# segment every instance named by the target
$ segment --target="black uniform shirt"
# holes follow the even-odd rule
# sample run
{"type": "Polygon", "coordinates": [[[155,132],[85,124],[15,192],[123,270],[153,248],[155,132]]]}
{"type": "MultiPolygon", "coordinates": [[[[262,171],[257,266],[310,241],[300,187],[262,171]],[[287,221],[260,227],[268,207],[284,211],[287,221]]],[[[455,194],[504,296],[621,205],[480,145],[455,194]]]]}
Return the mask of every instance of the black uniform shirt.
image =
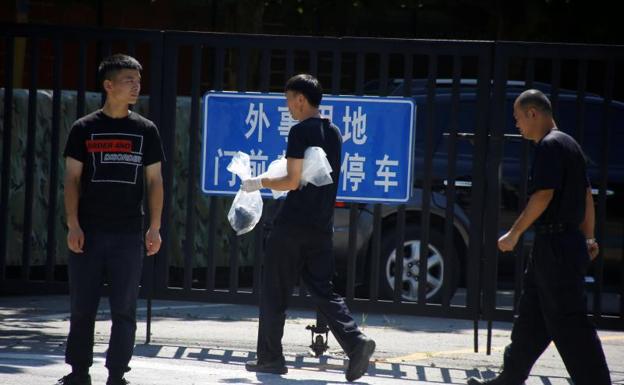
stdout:
{"type": "Polygon", "coordinates": [[[585,199],[586,189],[589,185],[586,169],[586,159],[582,150],[576,141],[569,135],[557,129],[552,129],[536,146],[530,184],[531,193],[539,190],[554,189],[553,198],[544,212],[538,219],[536,224],[548,224],[561,223],[571,225],[580,225],[584,218],[585,212],[585,199]]]}
{"type": "Polygon", "coordinates": [[[275,223],[279,225],[286,225],[290,224],[314,228],[324,232],[333,232],[333,222],[334,208],[340,170],[340,163],[342,139],[338,128],[327,119],[309,118],[291,127],[288,137],[288,144],[285,158],[303,159],[306,148],[316,146],[321,147],[325,152],[332,169],[333,184],[320,187],[308,184],[304,188],[289,191],[275,218],[275,223]]]}

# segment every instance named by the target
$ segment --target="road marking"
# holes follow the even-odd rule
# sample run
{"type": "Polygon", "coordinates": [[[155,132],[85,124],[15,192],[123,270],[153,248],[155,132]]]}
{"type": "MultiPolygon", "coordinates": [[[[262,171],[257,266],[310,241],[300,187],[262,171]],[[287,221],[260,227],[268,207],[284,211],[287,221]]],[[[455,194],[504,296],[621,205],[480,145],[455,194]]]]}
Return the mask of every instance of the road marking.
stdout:
{"type": "MultiPolygon", "coordinates": [[[[448,356],[472,354],[474,353],[474,349],[456,349],[454,350],[435,351],[421,352],[417,352],[402,356],[376,360],[378,362],[399,363],[406,362],[430,359],[435,357],[448,356]]],[[[617,335],[599,336],[599,337],[602,342],[609,341],[615,341],[624,340],[624,334],[617,335]]],[[[503,351],[505,348],[504,346],[500,347],[492,347],[490,351],[495,352],[503,351]]],[[[552,341],[549,346],[553,344],[552,341]]]]}
{"type": "MultiPolygon", "coordinates": [[[[379,362],[398,363],[405,362],[423,360],[443,356],[461,355],[474,353],[474,349],[458,349],[454,350],[439,351],[421,352],[417,352],[403,356],[396,357],[384,359],[379,360],[379,362]]],[[[505,347],[493,347],[490,349],[494,352],[498,351],[502,351],[505,347]]]]}

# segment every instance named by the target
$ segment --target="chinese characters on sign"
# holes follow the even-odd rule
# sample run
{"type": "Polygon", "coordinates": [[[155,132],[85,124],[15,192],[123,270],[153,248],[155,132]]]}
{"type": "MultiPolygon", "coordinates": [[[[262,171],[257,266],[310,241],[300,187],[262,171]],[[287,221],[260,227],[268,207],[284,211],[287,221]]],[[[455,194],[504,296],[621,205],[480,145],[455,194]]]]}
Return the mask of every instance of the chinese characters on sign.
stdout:
{"type": "MultiPolygon", "coordinates": [[[[329,119],[339,128],[343,143],[343,149],[338,190],[338,199],[343,201],[404,202],[409,198],[411,187],[413,128],[415,106],[412,100],[403,98],[325,97],[319,109],[322,117],[329,119]]],[[[235,194],[240,183],[233,174],[225,169],[237,151],[249,153],[251,160],[251,175],[256,176],[266,171],[270,162],[284,156],[288,141],[288,135],[292,127],[297,124],[288,110],[283,96],[274,94],[211,92],[204,95],[204,166],[202,176],[202,188],[205,193],[221,195],[235,194]]]]}

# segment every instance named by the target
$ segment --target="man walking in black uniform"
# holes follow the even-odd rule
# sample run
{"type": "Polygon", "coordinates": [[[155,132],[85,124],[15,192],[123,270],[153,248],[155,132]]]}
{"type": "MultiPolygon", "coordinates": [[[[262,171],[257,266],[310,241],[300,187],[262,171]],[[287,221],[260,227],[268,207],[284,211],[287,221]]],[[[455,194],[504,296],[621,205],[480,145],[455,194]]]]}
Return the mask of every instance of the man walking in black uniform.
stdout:
{"type": "Polygon", "coordinates": [[[128,383],[124,378],[134,348],[136,325],[136,305],[144,255],[151,256],[158,252],[162,241],[159,234],[163,201],[163,189],[161,173],[162,147],[157,128],[152,122],[129,110],[127,106],[136,103],[140,91],[141,65],[134,58],[124,55],[114,55],[103,60],[98,69],[107,96],[103,108],[81,118],[74,123],[68,138],[64,154],[66,162],[64,196],[68,230],[67,242],[70,253],[68,262],[71,306],[70,328],[66,350],[66,361],[72,368],[72,372],[58,381],[59,385],[91,385],[89,369],[93,362],[94,327],[103,279],[107,278],[112,322],[110,341],[106,357],[106,366],[109,373],[107,385],[123,385],[128,383]],[[144,183],[147,188],[150,217],[149,229],[143,236],[143,207],[144,183]]]}
{"type": "Polygon", "coordinates": [[[534,363],[553,340],[575,385],[611,385],[610,375],[600,341],[593,325],[586,316],[586,297],[584,291],[584,276],[589,263],[598,253],[598,246],[594,237],[594,205],[586,169],[586,160],[580,147],[573,138],[557,129],[548,98],[539,90],[526,90],[514,102],[514,118],[523,137],[536,143],[531,183],[532,194],[527,205],[510,230],[499,239],[498,248],[504,252],[513,250],[523,232],[534,223],[535,239],[531,255],[524,277],[523,291],[511,336],[511,343],[505,348],[503,369],[499,376],[490,380],[468,379],[468,385],[486,384],[493,385],[521,385],[526,380],[534,363]]]}
{"type": "Polygon", "coordinates": [[[356,325],[343,299],[334,292],[331,280],[334,270],[334,260],[332,252],[333,216],[339,176],[342,139],[339,129],[327,119],[322,119],[318,110],[322,97],[322,89],[317,79],[305,73],[289,79],[285,88],[288,108],[293,118],[299,122],[290,129],[286,154],[287,162],[287,175],[280,178],[252,178],[243,182],[241,189],[250,192],[265,188],[289,192],[274,220],[274,227],[267,238],[260,302],[259,328],[257,347],[257,360],[248,362],[245,368],[250,371],[287,374],[281,342],[285,320],[285,312],[296,281],[300,277],[315,301],[320,312],[326,318],[329,328],[350,359],[345,378],[351,382],[361,377],[367,371],[369,360],[375,350],[375,342],[364,335],[356,325]],[[309,184],[300,189],[300,182],[305,149],[314,146],[322,147],[332,168],[332,184],[320,187],[309,184]]]}

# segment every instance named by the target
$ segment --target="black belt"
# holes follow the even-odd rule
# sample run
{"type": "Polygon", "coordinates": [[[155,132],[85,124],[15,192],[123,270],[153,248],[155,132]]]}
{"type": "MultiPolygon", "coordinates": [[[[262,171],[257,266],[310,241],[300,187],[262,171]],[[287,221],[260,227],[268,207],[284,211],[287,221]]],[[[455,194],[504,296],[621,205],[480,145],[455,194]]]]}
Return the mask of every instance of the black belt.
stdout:
{"type": "Polygon", "coordinates": [[[535,224],[535,232],[538,234],[551,234],[562,233],[568,231],[579,229],[579,225],[568,223],[552,223],[548,224],[535,224]]]}

